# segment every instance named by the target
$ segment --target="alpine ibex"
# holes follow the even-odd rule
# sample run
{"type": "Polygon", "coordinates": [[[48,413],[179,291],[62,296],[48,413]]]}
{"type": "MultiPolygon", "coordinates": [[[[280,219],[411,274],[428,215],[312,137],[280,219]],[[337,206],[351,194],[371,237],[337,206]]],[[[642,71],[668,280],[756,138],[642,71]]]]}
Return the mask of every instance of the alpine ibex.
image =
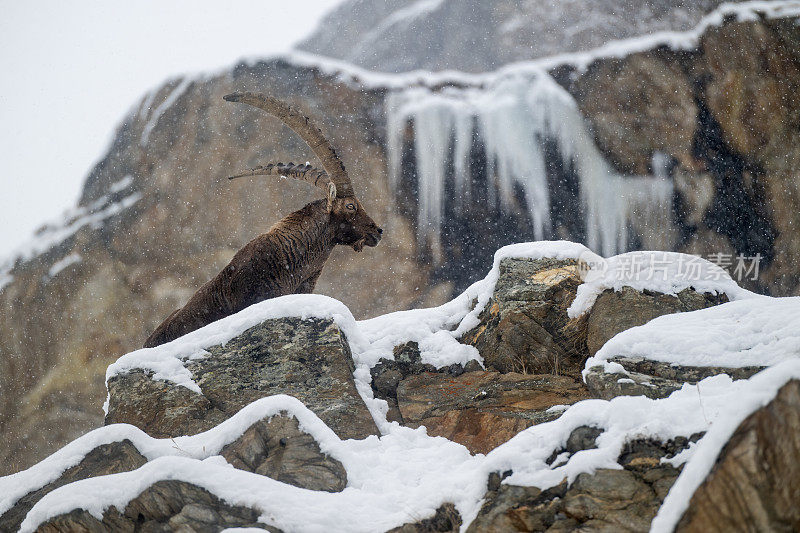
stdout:
{"type": "Polygon", "coordinates": [[[325,262],[336,245],[348,245],[359,253],[365,245],[373,247],[380,241],[382,232],[355,196],[351,182],[342,162],[324,135],[304,116],[286,104],[268,96],[250,93],[236,93],[223,97],[227,101],[249,104],[279,118],[306,142],[321,162],[324,170],[317,170],[309,165],[273,164],[258,167],[228,179],[249,176],[287,176],[308,182],[325,190],[326,199],[315,201],[286,217],[238,251],[228,265],[215,277],[202,286],[182,308],[172,313],[145,341],[145,348],[163,344],[263,300],[289,294],[312,293],[325,262]]]}

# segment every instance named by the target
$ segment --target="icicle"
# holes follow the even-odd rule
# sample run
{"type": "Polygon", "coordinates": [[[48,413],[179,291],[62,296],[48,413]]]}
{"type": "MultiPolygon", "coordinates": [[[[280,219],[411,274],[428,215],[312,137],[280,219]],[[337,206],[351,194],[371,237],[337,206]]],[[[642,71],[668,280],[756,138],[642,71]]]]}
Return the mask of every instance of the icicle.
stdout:
{"type": "Polygon", "coordinates": [[[550,209],[545,156],[542,146],[543,139],[555,139],[565,166],[573,165],[579,177],[582,203],[585,209],[587,246],[607,256],[616,255],[627,248],[629,215],[635,210],[651,213],[655,210],[666,212],[672,189],[668,177],[622,177],[613,171],[597,148],[572,97],[544,72],[527,72],[498,78],[486,88],[446,88],[438,92],[419,87],[391,94],[387,101],[387,119],[390,180],[395,189],[399,183],[404,131],[409,121],[413,122],[419,194],[418,242],[428,243],[436,256],[440,253],[440,234],[445,198],[444,192],[448,158],[452,153],[457,210],[468,204],[471,196],[470,154],[474,136],[479,134],[484,143],[488,175],[486,196],[491,204],[498,202],[505,211],[513,204],[516,188],[523,189],[536,240],[551,235],[550,209]]]}

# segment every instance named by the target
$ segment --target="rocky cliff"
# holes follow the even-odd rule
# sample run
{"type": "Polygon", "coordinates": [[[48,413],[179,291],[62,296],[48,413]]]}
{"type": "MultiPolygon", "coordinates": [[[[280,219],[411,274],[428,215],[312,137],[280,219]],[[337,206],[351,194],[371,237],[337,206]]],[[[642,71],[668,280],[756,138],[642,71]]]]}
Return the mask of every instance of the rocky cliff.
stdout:
{"type": "MultiPolygon", "coordinates": [[[[435,93],[441,86],[482,88],[485,78],[380,76],[299,56],[240,65],[216,75],[173,80],[146,96],[124,120],[106,156],[88,176],[80,205],[63,220],[41,230],[29,247],[3,267],[0,280],[0,414],[2,473],[17,471],[102,422],[103,374],[109,363],[140,345],[152,328],[222,267],[239,247],[317,194],[299,184],[256,181],[230,184],[219,180],[232,172],[272,160],[312,161],[311,153],[294,134],[268,117],[223,103],[221,96],[235,89],[268,92],[303,108],[331,138],[354,178],[356,191],[385,233],[381,246],[358,255],[347,249],[336,252],[323,272],[317,291],[338,298],[360,319],[391,310],[441,303],[486,271],[490,252],[505,243],[535,236],[524,209],[514,214],[476,200],[465,216],[444,204],[452,222],[445,230],[445,261],[434,266],[420,242],[418,172],[410,172],[398,186],[389,181],[387,133],[387,97],[418,84],[435,93]]],[[[780,295],[797,294],[800,245],[795,228],[799,223],[797,111],[796,99],[800,38],[793,13],[780,11],[759,15],[757,10],[741,21],[735,14],[703,27],[702,37],[676,47],[643,43],[614,51],[541,63],[573,98],[606,161],[621,175],[649,173],[654,151],[669,155],[675,209],[674,224],[660,223],[678,237],[672,248],[696,253],[761,254],[765,260],[756,288],[780,295]]],[[[552,219],[567,230],[552,235],[580,239],[582,213],[574,190],[562,211],[579,215],[552,219]]],[[[557,332],[547,342],[565,352],[562,334],[557,332]]],[[[569,172],[555,168],[553,176],[569,184],[569,172]]],[[[485,168],[478,149],[470,167],[485,168]]],[[[641,246],[644,238],[634,232],[631,247],[641,246]]],[[[420,421],[440,414],[419,412],[420,421]]]]}
{"type": "MultiPolygon", "coordinates": [[[[219,531],[236,526],[276,531],[382,532],[618,531],[793,530],[800,525],[796,468],[800,446],[800,361],[797,354],[799,298],[764,298],[744,290],[712,268],[690,276],[670,272],[667,285],[651,278],[644,289],[626,285],[632,305],[608,305],[602,297],[619,294],[581,264],[596,257],[583,246],[564,242],[518,244],[498,251],[489,275],[458,298],[437,308],[406,311],[357,322],[344,304],[322,295],[294,295],[266,301],[167,344],[126,354],[107,369],[106,426],[89,432],[25,471],[0,479],[0,528],[4,531],[219,531]],[[584,364],[592,330],[573,323],[602,318],[620,333],[584,364]],[[683,308],[666,305],[673,297],[683,308]]],[[[681,254],[667,254],[668,262],[679,261],[681,254]]]]}
{"type": "Polygon", "coordinates": [[[718,0],[648,0],[637,2],[618,0],[563,0],[557,3],[541,0],[401,0],[388,3],[380,0],[348,0],[331,12],[322,22],[319,27],[299,48],[313,53],[336,58],[370,69],[385,72],[404,72],[418,69],[481,72],[489,71],[511,62],[595,48],[613,40],[662,31],[681,31],[690,29],[707,13],[722,3],[718,0]]]}
{"type": "Polygon", "coordinates": [[[221,100],[223,95],[238,89],[267,92],[298,105],[325,129],[354,177],[356,192],[388,236],[379,253],[336,250],[319,281],[317,291],[338,296],[362,316],[423,302],[431,294],[425,273],[416,266],[409,225],[395,213],[385,178],[385,159],[376,132],[382,92],[358,90],[319,71],[275,60],[237,68],[213,78],[176,80],[154,91],[125,119],[108,154],[88,176],[79,208],[62,222],[42,230],[10,272],[14,279],[1,292],[0,372],[3,376],[0,391],[0,427],[6,438],[1,452],[4,472],[14,471],[53,445],[69,439],[102,421],[96,406],[103,396],[102,375],[106,366],[124,352],[137,348],[157,325],[230,260],[236,250],[284,216],[319,196],[310,186],[267,179],[228,183],[226,176],[271,160],[302,161],[314,159],[309,149],[292,131],[265,115],[241,110],[221,100]],[[49,435],[38,433],[38,427],[51,427],[49,435]]]}

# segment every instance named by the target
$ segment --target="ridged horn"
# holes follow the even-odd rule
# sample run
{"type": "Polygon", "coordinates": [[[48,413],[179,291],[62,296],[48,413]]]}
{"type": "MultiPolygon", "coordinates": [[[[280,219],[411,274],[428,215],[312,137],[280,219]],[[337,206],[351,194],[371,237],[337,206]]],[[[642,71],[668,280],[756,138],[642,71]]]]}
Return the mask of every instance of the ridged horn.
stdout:
{"type": "Polygon", "coordinates": [[[288,105],[272,97],[260,94],[246,92],[244,93],[234,93],[224,96],[224,100],[231,102],[241,102],[259,108],[278,118],[302,138],[309,146],[321,162],[331,181],[336,187],[338,197],[353,196],[354,192],[348,175],[342,162],[329,142],[319,129],[314,126],[308,118],[288,105]]]}
{"type": "Polygon", "coordinates": [[[285,176],[304,181],[321,188],[327,192],[331,183],[329,175],[323,170],[318,169],[306,164],[296,165],[291,162],[287,164],[281,163],[270,163],[264,166],[258,166],[246,172],[229,177],[228,179],[232,180],[237,178],[262,175],[267,176],[285,176]]]}

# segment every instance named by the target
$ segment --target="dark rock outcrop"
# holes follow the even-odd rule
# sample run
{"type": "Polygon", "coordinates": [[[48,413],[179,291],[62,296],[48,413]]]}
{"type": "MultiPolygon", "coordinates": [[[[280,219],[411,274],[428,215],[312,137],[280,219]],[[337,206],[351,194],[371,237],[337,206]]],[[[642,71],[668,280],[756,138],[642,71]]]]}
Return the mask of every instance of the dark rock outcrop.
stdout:
{"type": "Polygon", "coordinates": [[[331,492],[338,492],[344,489],[347,483],[347,473],[340,462],[322,453],[318,444],[312,436],[300,430],[297,420],[287,416],[277,416],[267,420],[263,420],[253,425],[236,440],[223,448],[220,453],[233,467],[272,478],[285,483],[307,489],[331,492]]]}
{"type": "MultiPolygon", "coordinates": [[[[689,444],[687,438],[663,443],[635,441],[627,445],[617,461],[624,467],[620,470],[600,469],[591,474],[580,474],[571,485],[565,482],[545,490],[499,483],[500,476],[491,480],[486,500],[479,513],[468,529],[470,533],[486,533],[543,531],[556,532],[585,531],[648,531],[652,520],[670,488],[679,474],[679,470],[660,462],[662,457],[672,457],[689,444]]],[[[572,453],[594,447],[594,437],[588,437],[584,428],[576,428],[581,434],[570,438],[572,453]]]]}
{"type": "Polygon", "coordinates": [[[353,361],[348,343],[338,326],[330,320],[287,318],[266,321],[249,329],[225,344],[208,348],[209,355],[203,358],[187,361],[185,365],[202,391],[202,395],[169,382],[155,381],[141,371],[117,375],[109,380],[109,408],[106,423],[131,423],[155,437],[170,437],[198,433],[217,425],[250,403],[260,398],[277,394],[287,394],[297,398],[313,411],[342,438],[364,438],[379,431],[353,383],[353,361]]]}
{"type": "Polygon", "coordinates": [[[744,367],[736,368],[714,367],[695,367],[676,365],[649,360],[639,357],[611,357],[609,361],[620,364],[625,369],[625,373],[606,373],[601,365],[589,369],[585,376],[586,386],[594,397],[609,399],[619,396],[636,396],[643,395],[653,399],[664,398],[682,387],[684,383],[694,384],[708,377],[725,373],[735,379],[748,379],[765,368],[763,367],[744,367]]]}
{"type": "Polygon", "coordinates": [[[458,533],[462,524],[462,520],[460,515],[453,504],[448,503],[441,506],[437,509],[433,517],[424,519],[414,523],[408,524],[389,530],[387,533],[458,533]]]}
{"type": "Polygon", "coordinates": [[[693,495],[688,508],[675,531],[680,532],[773,531],[796,531],[800,530],[800,445],[800,381],[794,380],[783,386],[772,401],[745,419],[722,450],[711,473],[693,495]]]}
{"type": "MultiPolygon", "coordinates": [[[[218,531],[222,528],[255,523],[259,513],[240,507],[230,507],[205,490],[185,482],[173,481],[159,481],[146,489],[122,511],[112,508],[105,513],[102,520],[97,520],[88,513],[77,510],[55,518],[40,527],[45,531],[101,531],[110,530],[133,531],[146,526],[145,531],[174,530],[180,526],[197,531],[218,531]]],[[[255,422],[237,438],[222,448],[219,453],[232,467],[272,478],[278,481],[310,490],[337,492],[343,490],[347,483],[347,473],[339,461],[321,452],[319,445],[313,437],[300,429],[297,419],[281,413],[255,422]]],[[[134,470],[146,464],[147,460],[128,439],[99,446],[89,452],[78,465],[66,470],[54,481],[20,498],[0,519],[0,531],[15,531],[33,506],[48,493],[60,487],[79,480],[134,470]]],[[[177,442],[172,443],[177,455],[184,453],[177,442]]]]}
{"type": "Polygon", "coordinates": [[[449,377],[457,377],[466,372],[473,372],[483,370],[482,366],[475,360],[471,360],[465,365],[455,364],[439,369],[430,364],[422,363],[418,342],[411,341],[394,348],[392,360],[382,358],[378,364],[371,368],[372,388],[376,398],[385,399],[390,407],[386,417],[390,421],[404,422],[398,406],[397,389],[399,384],[407,378],[425,373],[435,373],[442,374],[441,379],[445,380],[449,377]]]}
{"type": "Polygon", "coordinates": [[[573,373],[578,371],[583,356],[580,339],[571,334],[568,325],[567,309],[574,299],[581,280],[576,261],[545,259],[534,260],[507,258],[500,262],[499,275],[494,294],[479,317],[481,323],[461,339],[463,343],[475,346],[483,357],[486,367],[504,372],[536,373],[573,373]]]}

